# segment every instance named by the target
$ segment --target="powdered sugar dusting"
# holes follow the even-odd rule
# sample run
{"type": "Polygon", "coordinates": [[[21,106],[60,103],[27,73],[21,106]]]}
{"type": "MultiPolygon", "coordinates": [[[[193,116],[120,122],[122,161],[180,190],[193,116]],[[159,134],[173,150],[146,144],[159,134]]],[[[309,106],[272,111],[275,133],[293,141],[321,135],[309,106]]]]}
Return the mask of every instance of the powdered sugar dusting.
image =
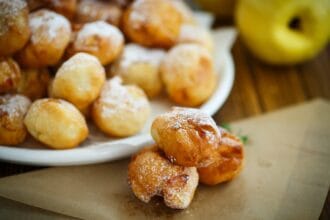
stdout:
{"type": "Polygon", "coordinates": [[[207,49],[195,43],[184,43],[176,46],[171,49],[167,54],[165,58],[162,66],[165,70],[172,74],[166,74],[166,80],[176,80],[178,77],[183,78],[185,77],[186,80],[190,81],[190,78],[186,78],[187,74],[182,74],[183,71],[187,71],[191,69],[194,65],[198,65],[200,59],[205,58],[212,61],[212,57],[207,49]]]}
{"type": "Polygon", "coordinates": [[[95,22],[89,23],[84,25],[82,29],[78,32],[77,37],[77,41],[78,43],[82,43],[87,39],[93,36],[99,36],[103,38],[108,38],[111,45],[115,46],[113,47],[118,47],[122,44],[123,44],[124,39],[123,35],[120,30],[116,27],[103,21],[97,21],[95,22]]]}
{"type": "Polygon", "coordinates": [[[126,45],[122,54],[118,61],[119,63],[119,67],[120,69],[124,69],[129,67],[133,64],[138,63],[147,63],[152,65],[156,67],[157,68],[160,64],[165,55],[165,51],[160,49],[149,49],[136,44],[129,44],[127,45],[126,45]]]}
{"type": "Polygon", "coordinates": [[[198,109],[190,108],[177,107],[173,107],[173,110],[169,113],[177,119],[176,122],[180,124],[181,123],[184,121],[191,121],[196,124],[200,126],[204,126],[207,125],[211,126],[216,130],[218,131],[218,129],[215,122],[214,121],[210,116],[198,109]]]}
{"type": "Polygon", "coordinates": [[[25,1],[21,0],[0,0],[0,35],[1,35],[7,32],[10,25],[10,21],[16,18],[13,17],[15,17],[20,13],[23,8],[27,7],[27,5],[25,1]]]}
{"type": "Polygon", "coordinates": [[[58,37],[60,37],[59,34],[61,30],[62,30],[69,33],[71,32],[71,26],[68,20],[63,16],[54,12],[47,10],[43,9],[41,10],[40,10],[30,14],[29,19],[29,24],[32,34],[31,39],[32,43],[36,44],[40,42],[48,41],[48,42],[53,40],[58,37]]]}
{"type": "Polygon", "coordinates": [[[199,45],[195,44],[190,44],[186,43],[188,44],[181,44],[174,47],[169,51],[165,59],[164,60],[164,66],[167,68],[176,68],[178,65],[177,69],[185,69],[190,66],[194,64],[198,61],[199,54],[201,54],[201,49],[202,49],[199,45]]]}
{"type": "Polygon", "coordinates": [[[31,103],[29,99],[24,96],[20,95],[3,95],[5,96],[0,96],[0,117],[3,113],[4,114],[10,119],[10,118],[23,117],[27,111],[31,103]]]}
{"type": "Polygon", "coordinates": [[[148,18],[146,14],[142,12],[144,11],[144,7],[145,6],[149,5],[144,3],[146,1],[142,0],[137,0],[132,3],[131,8],[132,8],[131,11],[129,19],[130,19],[130,22],[133,28],[139,28],[141,25],[142,24],[148,21],[148,18]]]}
{"type": "Polygon", "coordinates": [[[148,100],[145,96],[133,96],[129,91],[127,87],[122,85],[122,79],[119,77],[114,77],[114,78],[106,82],[100,96],[100,100],[102,100],[103,106],[101,114],[105,116],[110,116],[119,112],[125,111],[138,112],[150,106],[148,100]]]}
{"type": "Polygon", "coordinates": [[[59,69],[56,74],[56,76],[60,76],[65,74],[68,72],[75,71],[78,65],[93,65],[94,69],[93,75],[94,74],[105,74],[105,71],[103,67],[99,61],[95,56],[85,53],[77,53],[65,62],[62,65],[59,69]]]}
{"type": "Polygon", "coordinates": [[[22,0],[0,0],[0,18],[9,16],[10,17],[17,14],[19,12],[25,7],[27,6],[26,2],[22,0]]]}
{"type": "Polygon", "coordinates": [[[194,129],[197,131],[203,131],[203,134],[207,140],[211,143],[216,143],[220,140],[221,136],[218,128],[212,117],[202,111],[198,109],[190,108],[177,107],[173,107],[171,112],[165,113],[158,117],[165,117],[167,122],[167,129],[172,129],[176,130],[183,129],[194,129]]]}
{"type": "Polygon", "coordinates": [[[180,33],[178,38],[178,42],[181,43],[196,43],[206,47],[207,49],[212,50],[213,48],[213,40],[211,35],[209,31],[199,26],[187,24],[181,26],[180,33]]]}

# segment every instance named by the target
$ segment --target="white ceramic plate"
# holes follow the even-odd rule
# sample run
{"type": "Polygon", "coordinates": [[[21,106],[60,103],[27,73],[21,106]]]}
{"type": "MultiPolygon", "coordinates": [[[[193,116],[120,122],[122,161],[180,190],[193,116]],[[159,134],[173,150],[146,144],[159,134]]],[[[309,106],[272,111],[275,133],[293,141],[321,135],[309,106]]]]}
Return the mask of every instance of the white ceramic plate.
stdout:
{"type": "MultiPolygon", "coordinates": [[[[152,100],[152,114],[144,128],[139,134],[132,137],[120,139],[112,139],[103,135],[90,123],[90,134],[87,140],[78,147],[73,149],[65,150],[53,150],[45,148],[39,143],[30,138],[21,146],[15,147],[0,146],[0,160],[16,163],[23,164],[47,166],[56,166],[79,165],[96,163],[113,160],[129,156],[138,150],[143,146],[152,142],[150,134],[150,125],[154,117],[159,114],[168,111],[173,105],[166,97],[162,97],[156,100],[152,100]]],[[[212,115],[223,105],[231,90],[234,78],[234,67],[232,57],[230,53],[230,49],[236,36],[236,30],[232,28],[226,28],[213,31],[215,43],[215,53],[214,55],[216,71],[218,75],[217,87],[211,98],[199,108],[211,115],[212,115]]]]}

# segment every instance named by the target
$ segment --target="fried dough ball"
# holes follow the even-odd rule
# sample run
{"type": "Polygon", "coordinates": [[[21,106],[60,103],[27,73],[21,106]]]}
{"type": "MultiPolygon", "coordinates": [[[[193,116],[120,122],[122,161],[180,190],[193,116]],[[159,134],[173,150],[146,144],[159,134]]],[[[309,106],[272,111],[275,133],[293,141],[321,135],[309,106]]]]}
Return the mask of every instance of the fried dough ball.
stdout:
{"type": "Polygon", "coordinates": [[[102,65],[108,64],[118,57],[124,45],[124,39],[123,35],[120,30],[116,27],[103,21],[98,21],[86,24],[78,31],[74,40],[72,44],[71,43],[68,52],[69,56],[78,52],[85,52],[93,55],[97,57],[100,61],[102,65]]]}
{"type": "Polygon", "coordinates": [[[27,1],[29,8],[30,11],[34,11],[34,10],[42,8],[47,8],[60,14],[61,14],[71,20],[75,14],[77,5],[77,0],[27,0],[27,1]]]}
{"type": "Polygon", "coordinates": [[[184,166],[205,167],[215,162],[219,159],[218,146],[221,136],[216,124],[210,116],[198,109],[175,107],[170,112],[162,114],[155,118],[152,124],[151,131],[151,135],[157,144],[164,152],[170,160],[179,165],[184,166]]]}
{"type": "Polygon", "coordinates": [[[27,42],[30,36],[30,32],[28,22],[28,10],[26,2],[22,0],[0,0],[0,56],[7,56],[11,55],[22,48],[27,42]]]}
{"type": "Polygon", "coordinates": [[[81,0],[78,5],[77,10],[75,17],[75,22],[81,23],[85,23],[89,22],[98,21],[100,20],[105,21],[116,26],[119,26],[121,18],[122,12],[122,10],[120,6],[111,2],[107,2],[98,0],[81,0]]]}
{"type": "Polygon", "coordinates": [[[200,45],[207,49],[211,52],[213,51],[214,47],[213,39],[211,34],[210,31],[202,27],[194,25],[189,24],[185,24],[181,26],[181,27],[179,36],[177,40],[177,43],[195,43],[200,45]]]}
{"type": "Polygon", "coordinates": [[[218,151],[221,157],[218,161],[206,167],[198,168],[198,172],[200,176],[200,182],[209,185],[213,185],[228,181],[232,179],[238,175],[242,169],[243,165],[244,155],[243,146],[242,142],[238,138],[233,135],[222,129],[221,129],[222,137],[220,142],[218,151]]]}
{"type": "Polygon", "coordinates": [[[171,49],[165,57],[161,65],[161,75],[167,92],[171,100],[183,106],[198,106],[207,100],[211,95],[215,87],[216,77],[213,67],[213,61],[209,52],[204,48],[196,44],[180,44],[171,49]]]}
{"type": "Polygon", "coordinates": [[[24,117],[31,103],[29,99],[24,96],[18,95],[12,95],[6,94],[8,95],[0,96],[0,145],[15,145],[19,144],[23,142],[26,136],[27,132],[23,122],[24,117]]]}
{"type": "Polygon", "coordinates": [[[118,75],[122,78],[124,83],[129,84],[135,84],[144,90],[147,95],[151,98],[157,96],[161,92],[162,86],[159,69],[160,64],[165,54],[164,50],[158,49],[150,49],[140,46],[136,44],[129,44],[125,46],[125,47],[121,55],[111,67],[111,71],[112,75],[118,75]]]}
{"type": "Polygon", "coordinates": [[[17,92],[26,96],[32,100],[33,101],[44,97],[47,95],[47,91],[48,85],[50,81],[50,75],[47,69],[46,68],[43,68],[39,69],[22,69],[21,72],[21,78],[20,82],[18,86],[17,92]]]}
{"type": "Polygon", "coordinates": [[[178,12],[180,13],[183,20],[183,23],[188,24],[195,24],[196,22],[192,11],[186,3],[182,0],[172,0],[173,2],[173,4],[178,12]]]}
{"type": "Polygon", "coordinates": [[[123,29],[126,34],[132,41],[145,46],[159,47],[163,47],[167,48],[173,46],[178,36],[183,19],[179,11],[177,10],[172,1],[164,0],[138,0],[133,2],[124,13],[123,18],[123,29]]]}
{"type": "Polygon", "coordinates": [[[150,149],[145,149],[138,153],[137,155],[133,156],[128,169],[128,180],[133,192],[137,198],[146,203],[148,203],[152,197],[157,195],[163,197],[165,204],[169,207],[176,209],[183,209],[187,208],[192,200],[198,184],[198,174],[195,167],[186,167],[175,165],[165,158],[160,150],[154,147],[150,149]]]}
{"type": "Polygon", "coordinates": [[[80,110],[84,109],[92,103],[99,95],[103,85],[105,81],[105,71],[103,67],[97,58],[91,55],[84,53],[78,53],[65,62],[58,70],[52,83],[51,88],[51,97],[64,99],[70,102],[76,106],[80,110]]]}
{"type": "Polygon", "coordinates": [[[29,16],[29,26],[31,30],[32,34],[30,39],[26,46],[20,51],[16,54],[16,58],[19,64],[25,67],[35,68],[56,65],[60,60],[69,42],[71,34],[71,26],[68,20],[63,16],[54,12],[44,9],[31,13],[29,16]]]}
{"type": "Polygon", "coordinates": [[[72,148],[76,146],[87,138],[88,134],[88,128],[85,120],[81,113],[70,103],[66,101],[59,99],[46,98],[44,99],[40,99],[32,103],[30,108],[25,117],[24,122],[27,128],[29,133],[36,139],[51,148],[58,149],[63,149],[72,148]]]}
{"type": "Polygon", "coordinates": [[[133,135],[140,131],[143,127],[150,113],[150,105],[146,96],[142,89],[134,85],[122,85],[122,81],[118,76],[105,83],[99,98],[93,103],[91,115],[98,128],[106,134],[112,136],[124,137],[133,135]]]}
{"type": "Polygon", "coordinates": [[[21,78],[21,73],[20,69],[18,65],[13,59],[9,58],[0,58],[0,94],[2,93],[15,92],[17,88],[21,78]]]}

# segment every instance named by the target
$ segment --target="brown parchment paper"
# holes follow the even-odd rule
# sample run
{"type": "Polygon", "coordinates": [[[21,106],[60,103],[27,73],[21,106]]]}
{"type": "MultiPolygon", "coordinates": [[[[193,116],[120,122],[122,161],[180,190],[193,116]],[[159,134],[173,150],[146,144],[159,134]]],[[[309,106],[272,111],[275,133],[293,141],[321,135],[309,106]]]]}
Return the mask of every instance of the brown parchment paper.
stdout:
{"type": "MultiPolygon", "coordinates": [[[[330,105],[327,101],[317,100],[312,102],[289,108],[261,116],[233,123],[234,131],[240,130],[250,138],[250,142],[246,147],[246,162],[242,174],[231,182],[211,187],[200,185],[190,207],[183,211],[171,210],[165,207],[160,199],[155,199],[148,204],[144,204],[135,198],[128,187],[126,179],[128,159],[110,163],[86,166],[53,168],[0,179],[0,206],[6,203],[7,207],[14,207],[8,204],[8,199],[34,207],[34,211],[40,209],[52,211],[51,215],[43,214],[49,218],[56,218],[52,213],[56,213],[84,219],[202,219],[318,219],[330,185],[330,105]]],[[[0,215],[15,216],[15,207],[0,210],[0,215]]]]}

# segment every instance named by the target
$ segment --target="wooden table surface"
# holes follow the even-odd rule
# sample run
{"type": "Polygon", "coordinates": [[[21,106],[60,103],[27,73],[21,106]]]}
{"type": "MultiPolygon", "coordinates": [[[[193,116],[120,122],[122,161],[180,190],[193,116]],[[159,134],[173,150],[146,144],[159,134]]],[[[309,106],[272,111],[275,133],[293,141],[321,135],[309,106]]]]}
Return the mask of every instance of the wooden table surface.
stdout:
{"type": "MultiPolygon", "coordinates": [[[[216,113],[214,117],[218,123],[231,122],[239,119],[253,116],[278,109],[318,97],[330,99],[330,45],[324,50],[314,59],[299,65],[287,67],[279,67],[269,66],[261,62],[253,57],[244,46],[240,39],[238,38],[233,47],[232,51],[236,68],[235,82],[231,94],[223,107],[216,113]]],[[[0,177],[26,172],[31,170],[40,169],[40,167],[34,167],[4,163],[0,163],[0,177]]],[[[330,201],[328,193],[328,197],[321,215],[319,219],[330,219],[330,201]]]]}

